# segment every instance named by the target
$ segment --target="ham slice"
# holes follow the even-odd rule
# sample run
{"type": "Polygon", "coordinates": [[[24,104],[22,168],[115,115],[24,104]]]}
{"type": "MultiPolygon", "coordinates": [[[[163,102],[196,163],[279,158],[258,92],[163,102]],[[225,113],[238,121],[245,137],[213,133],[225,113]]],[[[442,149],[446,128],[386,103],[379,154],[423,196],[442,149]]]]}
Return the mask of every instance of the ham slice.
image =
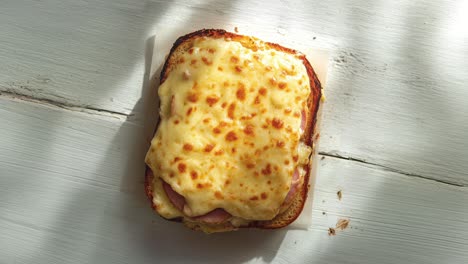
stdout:
{"type": "Polygon", "coordinates": [[[296,192],[298,189],[300,181],[299,172],[297,168],[294,171],[292,178],[292,180],[289,192],[288,193],[283,204],[285,205],[289,203],[294,196],[296,192]]]}
{"type": "Polygon", "coordinates": [[[195,217],[194,219],[198,221],[199,221],[212,224],[220,223],[226,221],[229,217],[230,219],[231,215],[223,209],[218,208],[204,215],[195,217]]]}
{"type": "MultiPolygon", "coordinates": [[[[226,220],[232,216],[223,209],[218,208],[204,215],[194,217],[195,220],[207,223],[220,223],[226,220]]],[[[185,198],[181,195],[173,190],[170,185],[163,181],[163,188],[167,196],[172,203],[177,208],[184,213],[184,207],[186,204],[185,198]]]]}
{"type": "Polygon", "coordinates": [[[174,191],[170,185],[163,181],[163,188],[166,194],[169,199],[173,204],[173,205],[181,211],[183,211],[183,210],[185,203],[186,202],[184,197],[178,193],[174,191]]]}
{"type": "Polygon", "coordinates": [[[302,110],[301,113],[301,123],[300,127],[303,131],[305,130],[305,126],[307,122],[305,121],[307,121],[306,118],[306,114],[305,110],[302,110]]]}

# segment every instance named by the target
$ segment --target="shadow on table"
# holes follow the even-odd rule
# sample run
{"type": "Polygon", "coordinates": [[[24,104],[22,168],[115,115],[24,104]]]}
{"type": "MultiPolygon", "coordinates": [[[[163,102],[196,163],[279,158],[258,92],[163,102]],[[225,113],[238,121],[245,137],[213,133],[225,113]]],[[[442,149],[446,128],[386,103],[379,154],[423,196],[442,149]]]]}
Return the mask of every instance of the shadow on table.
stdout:
{"type": "MultiPolygon", "coordinates": [[[[153,53],[154,37],[146,40],[145,65],[145,74],[143,84],[141,98],[134,107],[130,116],[120,127],[95,173],[101,177],[111,177],[120,183],[120,190],[115,190],[110,187],[104,190],[86,186],[70,191],[67,196],[65,210],[58,213],[54,223],[54,232],[43,238],[40,247],[30,259],[30,263],[47,263],[64,257],[63,262],[75,261],[80,259],[87,263],[185,263],[189,262],[208,263],[236,263],[257,259],[268,263],[274,259],[287,231],[243,230],[225,234],[207,235],[187,229],[183,225],[163,220],[153,211],[144,193],[144,158],[154,131],[157,119],[158,105],[155,86],[159,78],[149,75],[153,53]],[[126,169],[115,175],[108,175],[117,159],[126,165],[126,169]],[[73,219],[75,215],[78,219],[73,219]]],[[[174,32],[174,38],[187,29],[181,27],[179,32],[174,32]]],[[[205,5],[211,5],[210,0],[205,5]]]]}
{"type": "MultiPolygon", "coordinates": [[[[110,260],[115,253],[107,256],[107,252],[112,252],[114,247],[118,250],[125,249],[125,258],[134,263],[143,263],[151,261],[173,262],[226,263],[235,263],[258,259],[268,262],[272,261],[276,254],[287,231],[242,230],[225,234],[214,234],[208,235],[190,230],[179,223],[170,222],[161,218],[151,208],[150,203],[144,193],[144,156],[149,146],[157,121],[158,104],[156,91],[162,64],[154,75],[145,77],[142,98],[134,108],[141,112],[136,112],[135,116],[144,117],[142,129],[138,130],[139,135],[128,138],[122,138],[118,134],[115,140],[126,140],[133,143],[131,149],[126,150],[129,155],[128,169],[121,181],[121,187],[122,193],[116,194],[123,223],[116,224],[113,215],[103,215],[101,221],[102,226],[113,222],[115,226],[106,228],[117,228],[115,238],[111,235],[99,242],[92,260],[96,263],[100,263],[110,260]],[[125,241],[116,241],[116,239],[125,241]]],[[[147,40],[146,65],[146,73],[150,71],[153,54],[154,37],[147,40]]]]}

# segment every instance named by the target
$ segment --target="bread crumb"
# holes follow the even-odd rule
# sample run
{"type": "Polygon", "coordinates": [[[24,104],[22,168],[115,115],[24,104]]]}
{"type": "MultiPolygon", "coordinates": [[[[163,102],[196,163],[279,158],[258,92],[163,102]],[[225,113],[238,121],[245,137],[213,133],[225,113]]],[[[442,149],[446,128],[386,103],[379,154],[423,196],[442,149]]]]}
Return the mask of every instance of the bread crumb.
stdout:
{"type": "Polygon", "coordinates": [[[335,228],[331,227],[328,230],[328,235],[331,236],[335,236],[338,229],[342,231],[348,227],[349,225],[350,220],[348,219],[339,219],[337,223],[336,224],[335,228]]]}
{"type": "Polygon", "coordinates": [[[319,139],[320,137],[320,133],[317,133],[314,137],[314,139],[315,141],[319,139]]]}
{"type": "Polygon", "coordinates": [[[342,191],[340,190],[337,192],[337,196],[340,201],[341,201],[342,197],[342,191]]]}
{"type": "Polygon", "coordinates": [[[348,219],[339,219],[336,225],[336,228],[339,229],[343,230],[347,228],[349,224],[350,220],[348,219]]]}
{"type": "Polygon", "coordinates": [[[237,34],[239,31],[238,32],[238,28],[237,25],[234,29],[234,30],[237,34]]]}

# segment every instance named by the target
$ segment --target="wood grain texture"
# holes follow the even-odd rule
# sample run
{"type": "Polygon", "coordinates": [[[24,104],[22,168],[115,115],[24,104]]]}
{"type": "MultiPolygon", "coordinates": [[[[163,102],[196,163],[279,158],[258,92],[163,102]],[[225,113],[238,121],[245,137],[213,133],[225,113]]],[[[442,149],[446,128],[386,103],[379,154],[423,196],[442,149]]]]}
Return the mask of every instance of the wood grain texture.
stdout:
{"type": "Polygon", "coordinates": [[[196,263],[309,263],[466,263],[468,259],[468,209],[465,204],[468,199],[468,189],[456,187],[394,173],[361,163],[326,157],[318,160],[318,174],[313,201],[313,227],[307,231],[295,230],[263,231],[259,230],[245,230],[234,233],[207,235],[189,230],[178,224],[162,220],[151,210],[143,192],[143,157],[147,143],[143,136],[143,126],[134,122],[51,108],[34,104],[0,99],[1,130],[0,145],[0,212],[0,263],[185,263],[189,260],[196,263]],[[351,220],[349,227],[333,236],[328,236],[328,227],[334,227],[340,218],[351,220]],[[340,201],[336,195],[340,189],[343,195],[340,201]]]}
{"type": "Polygon", "coordinates": [[[190,260],[196,263],[403,263],[468,263],[468,232],[468,153],[465,148],[468,137],[467,71],[468,7],[465,1],[351,1],[337,0],[312,2],[276,0],[267,3],[242,0],[236,1],[186,0],[164,1],[57,0],[27,1],[3,0],[0,7],[0,263],[185,263],[190,260]],[[161,220],[151,211],[142,191],[143,158],[156,121],[155,91],[146,84],[149,63],[146,45],[154,34],[158,39],[154,58],[161,63],[174,40],[181,35],[204,27],[232,29],[237,26],[241,34],[248,34],[299,49],[312,47],[329,50],[330,57],[319,149],[325,159],[320,160],[313,206],[313,226],[310,230],[250,231],[208,236],[188,231],[181,226],[161,220]],[[350,219],[350,227],[334,236],[328,236],[328,227],[334,227],[339,218],[350,219]],[[339,202],[336,194],[340,189],[344,198],[339,202]],[[22,95],[22,100],[11,99],[22,95]]]}

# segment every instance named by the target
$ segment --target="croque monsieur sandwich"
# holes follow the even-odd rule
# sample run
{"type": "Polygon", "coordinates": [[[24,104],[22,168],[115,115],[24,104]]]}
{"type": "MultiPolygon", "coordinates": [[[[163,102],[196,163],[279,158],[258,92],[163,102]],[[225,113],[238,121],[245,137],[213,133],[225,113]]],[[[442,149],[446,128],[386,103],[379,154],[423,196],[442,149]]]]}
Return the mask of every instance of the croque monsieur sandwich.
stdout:
{"type": "Polygon", "coordinates": [[[313,132],[321,91],[320,83],[306,57],[297,51],[251,37],[239,35],[221,30],[208,29],[197,31],[179,38],[173,46],[161,72],[159,92],[160,104],[160,121],[146,157],[146,192],[154,208],[163,218],[182,222],[188,227],[210,233],[233,230],[242,227],[253,227],[270,229],[283,227],[294,221],[301,212],[307,197],[313,132]]]}

